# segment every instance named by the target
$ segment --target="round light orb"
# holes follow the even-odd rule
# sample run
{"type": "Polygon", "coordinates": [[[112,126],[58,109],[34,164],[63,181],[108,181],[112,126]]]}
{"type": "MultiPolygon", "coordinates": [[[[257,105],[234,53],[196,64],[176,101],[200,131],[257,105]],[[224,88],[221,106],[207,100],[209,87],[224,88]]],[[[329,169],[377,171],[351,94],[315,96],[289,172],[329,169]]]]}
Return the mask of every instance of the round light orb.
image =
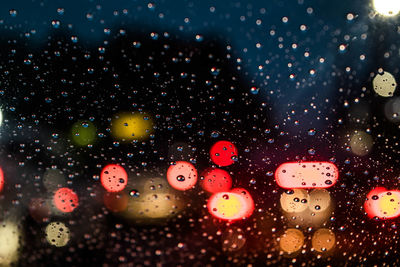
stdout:
{"type": "Polygon", "coordinates": [[[353,153],[358,156],[364,156],[370,153],[371,150],[373,145],[373,141],[372,136],[363,131],[356,131],[351,137],[350,142],[350,146],[353,153]]]}
{"type": "Polygon", "coordinates": [[[279,245],[281,250],[289,254],[291,254],[299,251],[302,247],[303,246],[305,237],[301,231],[297,229],[287,229],[284,234],[280,237],[279,245]]]}
{"type": "Polygon", "coordinates": [[[297,213],[305,211],[308,208],[309,204],[309,196],[306,190],[302,189],[292,189],[294,190],[289,190],[282,193],[281,196],[280,201],[281,207],[285,212],[294,213],[292,212],[297,213]]]}
{"type": "Polygon", "coordinates": [[[374,77],[373,82],[373,88],[375,92],[379,95],[383,97],[392,97],[397,86],[397,82],[392,74],[386,71],[382,72],[384,73],[379,73],[374,77]]]}
{"type": "Polygon", "coordinates": [[[336,240],[335,234],[329,229],[323,228],[317,230],[314,234],[312,238],[312,246],[315,250],[316,251],[321,253],[323,252],[327,252],[334,248],[336,240]]]}
{"type": "Polygon", "coordinates": [[[49,243],[49,244],[53,245],[57,247],[62,247],[66,245],[70,239],[70,233],[69,229],[64,223],[60,222],[52,222],[46,226],[45,232],[46,238],[49,243]]]}

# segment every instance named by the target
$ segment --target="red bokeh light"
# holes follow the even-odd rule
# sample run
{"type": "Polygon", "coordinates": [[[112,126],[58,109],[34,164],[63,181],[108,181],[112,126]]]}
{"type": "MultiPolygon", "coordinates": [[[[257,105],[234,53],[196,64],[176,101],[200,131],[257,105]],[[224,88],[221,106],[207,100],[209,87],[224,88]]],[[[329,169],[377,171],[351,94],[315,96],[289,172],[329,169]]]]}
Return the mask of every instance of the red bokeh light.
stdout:
{"type": "Polygon", "coordinates": [[[185,161],[178,161],[175,165],[171,165],[168,169],[167,174],[167,179],[169,184],[175,189],[183,191],[190,189],[196,184],[197,180],[197,171],[195,167],[190,163],[185,161]]]}
{"type": "Polygon", "coordinates": [[[54,195],[53,200],[56,207],[58,209],[63,212],[67,213],[71,212],[78,207],[79,203],[78,197],[76,193],[71,189],[65,187],[57,190],[54,195]]]}
{"type": "Polygon", "coordinates": [[[234,144],[228,141],[218,141],[211,147],[210,151],[210,155],[211,159],[216,165],[223,166],[228,166],[232,164],[236,161],[238,157],[238,153],[237,149],[234,144]]]}
{"type": "Polygon", "coordinates": [[[119,165],[115,164],[109,164],[102,169],[100,177],[101,181],[101,183],[105,189],[109,192],[119,192],[123,190],[126,186],[128,181],[128,177],[127,173],[124,168],[119,165]]]}
{"type": "Polygon", "coordinates": [[[5,180],[4,182],[4,174],[2,169],[0,166],[0,193],[3,189],[5,180]]]}
{"type": "Polygon", "coordinates": [[[292,189],[301,188],[305,189],[316,188],[328,188],[334,185],[338,181],[339,172],[337,168],[333,163],[329,162],[288,162],[280,165],[277,169],[275,173],[275,178],[278,185],[283,188],[288,189],[292,189]]]}
{"type": "Polygon", "coordinates": [[[200,181],[200,184],[204,190],[210,193],[224,192],[229,191],[232,186],[232,179],[230,175],[227,171],[221,169],[215,168],[207,168],[201,175],[205,178],[204,179],[200,181]]]}

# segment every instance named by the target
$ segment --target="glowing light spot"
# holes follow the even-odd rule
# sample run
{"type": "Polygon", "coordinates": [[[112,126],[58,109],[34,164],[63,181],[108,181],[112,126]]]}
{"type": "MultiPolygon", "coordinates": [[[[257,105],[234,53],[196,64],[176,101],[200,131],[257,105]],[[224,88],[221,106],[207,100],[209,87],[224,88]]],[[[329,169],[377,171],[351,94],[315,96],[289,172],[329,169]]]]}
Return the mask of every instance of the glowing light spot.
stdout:
{"type": "Polygon", "coordinates": [[[299,251],[302,247],[304,243],[304,239],[305,239],[303,234],[300,230],[296,229],[287,229],[284,234],[280,237],[279,245],[281,250],[289,254],[295,253],[299,251]]]}
{"type": "Polygon", "coordinates": [[[153,129],[153,123],[151,118],[148,114],[142,113],[121,113],[116,115],[112,122],[111,128],[111,132],[114,138],[122,141],[141,140],[146,139],[151,133],[153,129]]]}
{"type": "Polygon", "coordinates": [[[383,187],[379,187],[372,190],[368,193],[367,198],[364,204],[364,207],[367,213],[370,218],[391,219],[398,217],[400,214],[400,191],[396,190],[387,190],[383,187]]]}
{"type": "Polygon", "coordinates": [[[18,251],[21,243],[21,234],[20,230],[16,224],[11,222],[5,221],[0,224],[0,266],[8,266],[14,262],[18,259],[18,251]]]}
{"type": "Polygon", "coordinates": [[[393,123],[399,123],[400,121],[400,97],[396,97],[388,100],[385,104],[384,110],[386,118],[393,123]]]}
{"type": "Polygon", "coordinates": [[[275,173],[275,177],[277,184],[281,187],[286,189],[303,188],[328,188],[332,186],[337,182],[339,173],[337,167],[333,163],[329,162],[288,162],[280,165],[277,169],[275,173]]]}
{"type": "Polygon", "coordinates": [[[368,155],[370,151],[371,151],[373,143],[372,137],[370,135],[363,131],[358,131],[351,136],[350,144],[352,151],[355,155],[362,156],[368,155]]]}
{"type": "Polygon", "coordinates": [[[112,193],[108,192],[104,195],[103,200],[104,204],[108,210],[112,211],[113,212],[120,212],[124,211],[127,208],[128,204],[128,198],[127,194],[123,193],[112,193]]]}
{"type": "Polygon", "coordinates": [[[331,207],[331,198],[330,194],[327,190],[323,189],[316,189],[309,193],[310,200],[309,209],[314,213],[320,213],[325,211],[331,207]]]}
{"type": "Polygon", "coordinates": [[[0,109],[0,127],[2,125],[3,119],[3,113],[1,107],[0,109]]]}
{"type": "Polygon", "coordinates": [[[79,121],[75,123],[74,123],[71,130],[72,139],[74,143],[80,146],[86,146],[94,143],[96,136],[96,132],[97,130],[94,124],[89,121],[79,121]]]}
{"type": "Polygon", "coordinates": [[[179,211],[177,205],[176,207],[177,197],[174,195],[161,193],[159,194],[149,194],[142,196],[144,201],[140,201],[138,207],[139,212],[143,213],[147,217],[156,219],[169,217],[175,214],[179,211]]]}
{"type": "Polygon", "coordinates": [[[101,183],[104,188],[109,192],[119,192],[123,190],[126,186],[128,182],[128,175],[124,168],[122,166],[115,164],[109,164],[102,169],[100,176],[101,183]]]}
{"type": "Polygon", "coordinates": [[[245,201],[245,209],[243,210],[244,216],[242,217],[246,217],[246,218],[251,216],[254,210],[254,201],[251,195],[246,189],[240,188],[235,188],[230,191],[230,192],[239,194],[245,201]]]}
{"type": "Polygon", "coordinates": [[[57,190],[54,195],[53,200],[56,207],[58,209],[63,212],[69,213],[70,212],[77,208],[79,203],[77,194],[72,190],[68,188],[64,187],[57,190]]]}
{"type": "Polygon", "coordinates": [[[0,192],[3,190],[5,181],[4,176],[4,174],[2,169],[0,166],[0,192]]]}
{"type": "Polygon", "coordinates": [[[304,211],[308,208],[309,204],[309,196],[306,190],[300,189],[293,189],[295,190],[290,190],[283,193],[281,195],[280,201],[281,207],[284,211],[289,212],[300,212],[304,211]]]}
{"type": "Polygon", "coordinates": [[[393,16],[397,15],[400,11],[400,2],[396,0],[373,0],[373,4],[375,11],[384,16],[393,16]]]}
{"type": "Polygon", "coordinates": [[[228,166],[234,163],[234,162],[238,160],[238,153],[237,149],[234,144],[228,141],[218,141],[211,147],[210,151],[210,155],[211,159],[216,165],[223,166],[228,166]]]}
{"type": "Polygon", "coordinates": [[[373,82],[373,87],[375,92],[379,95],[383,97],[391,97],[396,89],[397,85],[397,83],[395,79],[391,73],[385,71],[381,74],[379,73],[374,77],[373,82]]]}
{"type": "Polygon", "coordinates": [[[207,206],[210,213],[215,217],[224,220],[228,220],[230,221],[242,219],[249,217],[252,213],[254,209],[254,203],[250,195],[247,191],[243,189],[238,188],[233,192],[221,192],[214,194],[209,198],[207,206]]]}
{"type": "Polygon", "coordinates": [[[200,181],[200,184],[204,190],[210,193],[225,192],[230,190],[232,185],[232,179],[228,172],[224,170],[216,168],[209,168],[204,171],[202,175],[204,179],[200,181]]]}
{"type": "Polygon", "coordinates": [[[57,247],[62,247],[66,245],[69,242],[70,238],[70,233],[69,229],[64,223],[60,222],[50,222],[52,223],[48,224],[45,230],[45,233],[47,241],[52,245],[56,246],[57,247]]]}
{"type": "Polygon", "coordinates": [[[175,189],[183,191],[193,188],[197,181],[197,171],[196,169],[191,163],[183,161],[178,161],[175,165],[171,165],[168,169],[167,174],[167,179],[169,184],[175,189]]]}
{"type": "Polygon", "coordinates": [[[317,230],[314,234],[312,238],[312,246],[316,251],[321,253],[323,252],[327,252],[334,248],[335,247],[336,239],[335,234],[329,229],[322,228],[317,230]]]}

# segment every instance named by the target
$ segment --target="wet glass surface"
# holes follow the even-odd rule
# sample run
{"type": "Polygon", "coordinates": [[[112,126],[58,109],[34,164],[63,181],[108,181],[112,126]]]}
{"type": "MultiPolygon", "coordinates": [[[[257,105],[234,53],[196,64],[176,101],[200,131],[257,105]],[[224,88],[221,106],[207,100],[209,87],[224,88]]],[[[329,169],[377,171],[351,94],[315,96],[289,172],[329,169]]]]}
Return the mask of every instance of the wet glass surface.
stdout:
{"type": "Polygon", "coordinates": [[[400,211],[399,132],[400,99],[397,82],[399,78],[399,3],[390,0],[326,2],[316,1],[109,1],[93,0],[61,2],[32,0],[18,2],[6,1],[0,2],[0,221],[0,265],[25,266],[244,266],[288,266],[365,266],[398,264],[398,229],[400,211]]]}

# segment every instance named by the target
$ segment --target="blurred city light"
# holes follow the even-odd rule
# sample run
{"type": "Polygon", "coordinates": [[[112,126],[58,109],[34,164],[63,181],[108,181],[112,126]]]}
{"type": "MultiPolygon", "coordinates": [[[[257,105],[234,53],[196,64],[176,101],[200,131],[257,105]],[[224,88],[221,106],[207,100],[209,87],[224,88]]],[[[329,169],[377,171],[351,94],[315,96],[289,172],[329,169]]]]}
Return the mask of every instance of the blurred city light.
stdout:
{"type": "Polygon", "coordinates": [[[280,165],[275,172],[275,177],[277,184],[281,187],[286,189],[303,188],[328,188],[334,185],[337,181],[339,174],[337,167],[333,163],[329,162],[288,162],[280,165]]]}

